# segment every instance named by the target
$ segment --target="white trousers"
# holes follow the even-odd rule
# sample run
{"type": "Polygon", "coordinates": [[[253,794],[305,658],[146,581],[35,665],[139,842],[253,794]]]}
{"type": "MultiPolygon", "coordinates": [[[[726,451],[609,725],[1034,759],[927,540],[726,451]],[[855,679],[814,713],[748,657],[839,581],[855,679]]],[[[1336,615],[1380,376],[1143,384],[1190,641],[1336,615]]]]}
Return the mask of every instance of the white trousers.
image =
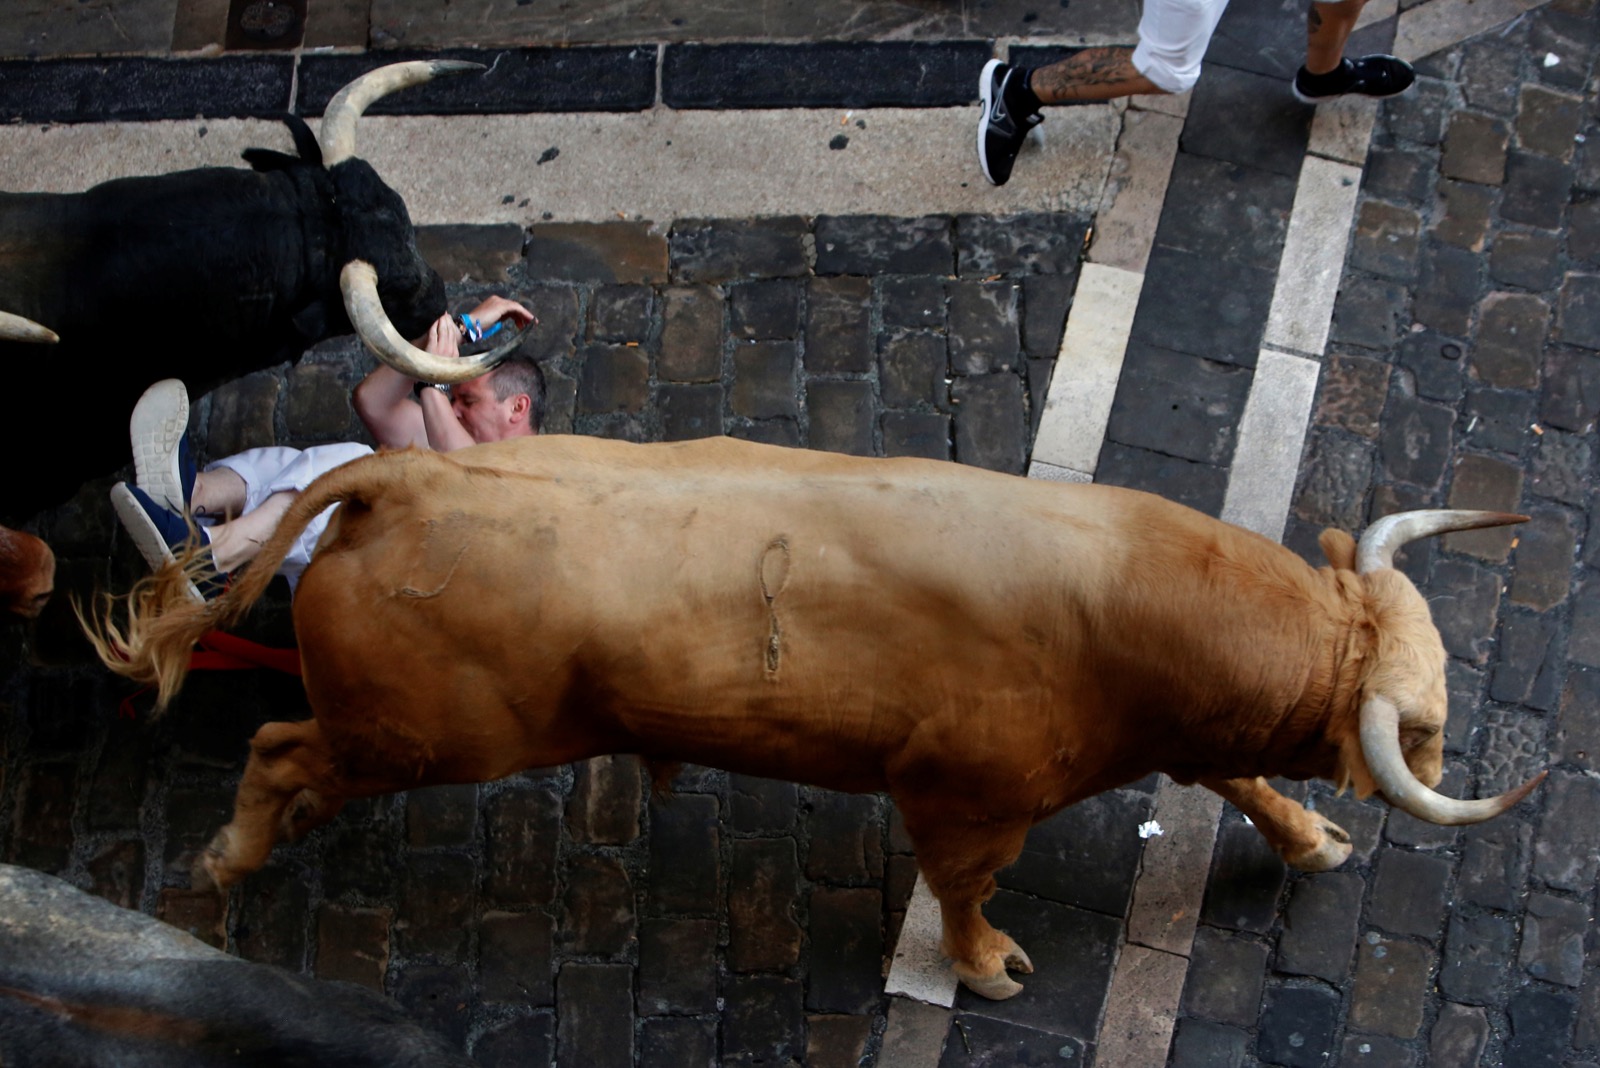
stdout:
{"type": "MultiPolygon", "coordinates": [[[[281,446],[253,449],[209,463],[205,470],[226,469],[234,472],[244,481],[246,488],[245,514],[255,510],[270,496],[279,492],[301,492],[319,476],[336,467],[372,453],[371,447],[356,443],[337,443],[312,447],[302,450],[281,446]]],[[[334,505],[320,513],[303,530],[278,568],[278,572],[287,578],[292,588],[296,585],[333,513],[338,506],[334,505]]]]}
{"type": "Polygon", "coordinates": [[[1198,78],[1202,60],[1215,29],[1227,5],[1227,0],[1145,0],[1138,29],[1139,40],[1132,57],[1133,67],[1160,88],[1171,93],[1181,93],[1191,88],[1198,78]]]}

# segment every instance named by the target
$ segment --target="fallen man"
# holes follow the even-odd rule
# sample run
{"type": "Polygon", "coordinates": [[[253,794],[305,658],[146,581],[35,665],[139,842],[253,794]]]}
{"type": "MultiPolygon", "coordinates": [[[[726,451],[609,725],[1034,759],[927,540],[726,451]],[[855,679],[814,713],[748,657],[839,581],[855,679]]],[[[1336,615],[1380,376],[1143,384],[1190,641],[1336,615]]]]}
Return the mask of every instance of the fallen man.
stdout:
{"type": "Polygon", "coordinates": [[[941,903],[945,948],[964,984],[990,998],[1018,992],[1006,969],[1031,970],[1023,950],[981,916],[997,870],[1016,859],[1029,827],[1069,804],[1156,771],[1210,787],[1241,807],[1288,863],[1317,871],[1341,864],[1351,849],[1344,831],[1272,791],[1262,776],[1325,777],[1439,823],[1478,822],[1516,804],[1538,780],[1491,800],[1458,801],[1438,795],[1446,706],[1445,653],[1423,597],[1390,560],[1403,541],[1448,530],[1520,522],[1497,512],[1423,512],[1379,521],[1359,545],[1340,531],[1322,536],[1332,568],[1314,569],[1278,544],[1152,495],[1123,489],[1032,481],[935,461],[863,459],[720,439],[646,446],[568,436],[501,442],[451,453],[391,452],[345,464],[301,493],[256,561],[218,601],[194,603],[175,564],[133,591],[125,630],[111,623],[111,605],[89,629],[110,669],[158,687],[163,705],[179,689],[196,636],[238,623],[308,519],[342,502],[300,584],[293,611],[313,720],[262,726],[241,780],[233,819],[210,843],[196,874],[226,888],[264,865],[273,846],[330,820],[346,800],[437,783],[475,782],[606,753],[633,752],[660,766],[684,761],[847,791],[888,791],[902,814],[925,879],[941,903]]]}

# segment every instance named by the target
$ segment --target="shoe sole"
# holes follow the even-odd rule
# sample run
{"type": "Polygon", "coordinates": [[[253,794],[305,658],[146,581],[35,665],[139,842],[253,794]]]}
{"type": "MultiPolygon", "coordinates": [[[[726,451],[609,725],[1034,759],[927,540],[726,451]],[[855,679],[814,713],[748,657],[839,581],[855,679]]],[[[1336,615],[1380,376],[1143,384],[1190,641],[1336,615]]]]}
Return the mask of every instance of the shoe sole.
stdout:
{"type": "Polygon", "coordinates": [[[184,384],[178,379],[167,379],[152,385],[141,397],[130,418],[130,432],[135,468],[135,484],[159,503],[180,514],[187,512],[187,503],[184,499],[178,459],[179,442],[188,429],[189,399],[184,384]]]}
{"type": "Polygon", "coordinates": [[[992,110],[993,97],[991,89],[993,71],[1003,63],[998,59],[990,59],[985,65],[980,76],[980,96],[982,103],[982,110],[977,129],[977,152],[982,174],[990,184],[998,186],[1002,184],[994,179],[991,174],[986,152],[986,133],[992,110]]]}
{"type": "MultiPolygon", "coordinates": [[[[118,483],[110,490],[110,498],[119,521],[152,571],[156,571],[167,564],[176,562],[176,557],[143,507],[124,483],[118,483]]],[[[206,600],[192,580],[188,585],[190,596],[199,603],[206,600]]]]}

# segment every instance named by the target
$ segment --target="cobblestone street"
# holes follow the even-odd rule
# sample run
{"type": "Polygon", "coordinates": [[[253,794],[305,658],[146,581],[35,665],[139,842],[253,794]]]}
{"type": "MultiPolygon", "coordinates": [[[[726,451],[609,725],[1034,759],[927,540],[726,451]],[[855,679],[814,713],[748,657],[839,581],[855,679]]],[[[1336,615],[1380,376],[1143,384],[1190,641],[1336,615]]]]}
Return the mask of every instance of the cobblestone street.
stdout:
{"type": "MultiPolygon", "coordinates": [[[[1130,485],[1251,527],[1321,564],[1316,535],[1415,507],[1520,511],[1530,523],[1416,542],[1400,556],[1445,638],[1451,705],[1442,793],[1486,797],[1550,769],[1528,801],[1480,826],[1443,828],[1320,783],[1274,783],[1348,830],[1354,853],[1332,873],[1289,871],[1241,813],[1155,775],[1074,806],[1037,827],[985,912],[1026,947],[1038,969],[1015,1000],[932,1004],[884,991],[918,875],[910,843],[889,801],[688,766],[663,793],[630,755],[355,803],[225,897],[189,888],[193,855],[228,818],[250,736],[261,723],[309,714],[298,679],[265,671],[195,673],[165,718],[92,661],[62,595],[33,631],[0,630],[0,860],[47,872],[247,959],[381,991],[482,1064],[605,1068],[1094,1065],[1104,1068],[1600,1067],[1600,554],[1596,416],[1600,409],[1600,17],[1593,0],[1373,5],[1351,49],[1416,55],[1418,85],[1382,106],[1302,108],[1286,88],[1304,53],[1305,17],[1298,6],[1233,0],[1190,96],[1046,111],[1045,144],[1026,148],[1006,193],[986,187],[970,157],[977,71],[991,54],[1036,63],[1085,44],[1133,42],[1138,5],[1104,0],[1034,8],[1004,0],[976,9],[840,0],[739,12],[713,5],[596,4],[583,19],[539,5],[310,0],[302,50],[243,45],[218,3],[114,0],[81,17],[63,0],[0,29],[0,189],[82,188],[136,157],[171,166],[288,108],[313,117],[354,74],[396,57],[478,55],[496,66],[480,88],[444,82],[385,100],[363,132],[386,180],[442,145],[494,142],[472,123],[523,122],[510,170],[487,148],[415,168],[446,175],[407,192],[423,248],[460,312],[490,292],[524,301],[541,319],[527,343],[551,386],[545,431],[663,442],[718,435],[868,456],[927,456],[1019,475],[1130,485]],[[665,199],[699,186],[706,199],[648,216],[605,201],[617,176],[583,153],[634,135],[620,158],[665,199]],[[949,132],[917,148],[933,192],[905,196],[893,129],[949,132]],[[749,159],[685,164],[671,144],[743,130],[749,159]],[[844,179],[786,179],[784,152],[752,134],[817,119],[787,162],[844,179]],[[542,200],[583,159],[601,209],[542,200]],[[1294,395],[1304,401],[1287,428],[1261,422],[1261,410],[1294,395]]],[[[202,461],[259,445],[368,440],[348,398],[374,360],[348,337],[194,399],[189,428],[202,461]]],[[[58,591],[126,590],[145,568],[106,503],[129,465],[29,524],[59,555],[58,591]]],[[[242,633],[272,646],[292,645],[288,588],[279,580],[242,633]]]]}

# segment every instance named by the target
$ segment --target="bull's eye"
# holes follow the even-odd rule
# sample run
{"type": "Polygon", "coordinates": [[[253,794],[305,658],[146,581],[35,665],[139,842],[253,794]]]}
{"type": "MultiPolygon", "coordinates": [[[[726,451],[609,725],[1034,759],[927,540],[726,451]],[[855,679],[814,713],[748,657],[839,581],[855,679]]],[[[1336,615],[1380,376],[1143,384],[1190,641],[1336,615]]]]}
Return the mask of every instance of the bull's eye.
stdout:
{"type": "Polygon", "coordinates": [[[1432,725],[1425,725],[1421,726],[1405,726],[1400,729],[1400,740],[1403,751],[1408,752],[1426,743],[1439,733],[1440,727],[1432,725]]]}

